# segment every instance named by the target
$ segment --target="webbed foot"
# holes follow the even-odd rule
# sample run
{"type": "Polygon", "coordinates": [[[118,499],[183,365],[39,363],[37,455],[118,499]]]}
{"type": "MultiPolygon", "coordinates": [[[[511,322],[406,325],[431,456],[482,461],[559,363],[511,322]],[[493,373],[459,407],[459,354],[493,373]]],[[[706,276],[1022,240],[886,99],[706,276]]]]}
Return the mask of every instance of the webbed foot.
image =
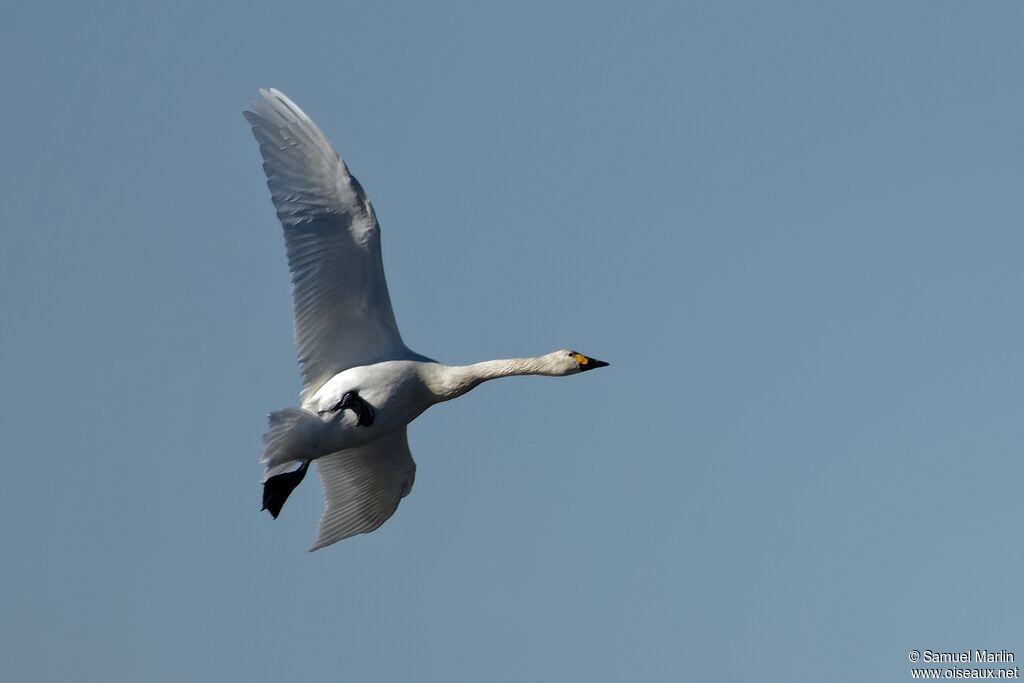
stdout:
{"type": "Polygon", "coordinates": [[[302,463],[298,469],[270,477],[264,482],[263,501],[263,510],[268,510],[274,519],[277,518],[284,504],[291,493],[302,481],[311,461],[306,460],[302,463]]]}
{"type": "Polygon", "coordinates": [[[350,409],[356,414],[358,426],[369,426],[373,424],[374,420],[374,411],[371,405],[363,399],[359,395],[356,391],[349,391],[345,393],[340,401],[328,411],[320,411],[320,415],[330,412],[338,412],[346,409],[350,409]]]}

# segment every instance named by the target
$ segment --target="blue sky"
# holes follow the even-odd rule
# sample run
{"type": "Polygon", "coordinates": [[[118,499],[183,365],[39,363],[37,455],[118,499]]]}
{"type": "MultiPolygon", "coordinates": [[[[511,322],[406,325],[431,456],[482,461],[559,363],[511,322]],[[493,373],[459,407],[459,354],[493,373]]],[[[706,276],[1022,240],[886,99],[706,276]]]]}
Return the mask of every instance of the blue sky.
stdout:
{"type": "Polygon", "coordinates": [[[6,429],[0,634],[5,671],[14,681],[349,680],[486,681],[907,680],[909,650],[1024,649],[1019,630],[1024,410],[1022,181],[1024,177],[1021,9],[1014,3],[559,3],[437,3],[60,4],[10,6],[0,24],[4,142],[0,308],[0,412],[6,429]],[[304,483],[276,522],[260,511],[258,449],[267,411],[295,404],[298,389],[283,242],[242,110],[261,85],[281,88],[319,122],[365,187],[377,208],[391,295],[404,339],[417,351],[452,363],[542,353],[568,345],[613,365],[572,379],[519,378],[495,382],[425,414],[409,429],[418,482],[393,519],[376,532],[309,555],[322,500],[315,480],[304,483]]]}

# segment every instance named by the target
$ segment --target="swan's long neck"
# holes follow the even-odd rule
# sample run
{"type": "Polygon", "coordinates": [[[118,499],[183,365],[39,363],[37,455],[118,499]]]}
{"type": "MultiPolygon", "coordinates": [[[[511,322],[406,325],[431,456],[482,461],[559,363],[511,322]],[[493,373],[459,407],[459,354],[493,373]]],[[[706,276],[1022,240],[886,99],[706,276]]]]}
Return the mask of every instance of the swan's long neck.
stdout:
{"type": "Polygon", "coordinates": [[[442,364],[438,366],[435,381],[430,382],[431,389],[439,401],[445,401],[461,396],[483,382],[496,378],[519,375],[556,375],[541,357],[528,358],[490,360],[468,365],[454,366],[442,364]]]}

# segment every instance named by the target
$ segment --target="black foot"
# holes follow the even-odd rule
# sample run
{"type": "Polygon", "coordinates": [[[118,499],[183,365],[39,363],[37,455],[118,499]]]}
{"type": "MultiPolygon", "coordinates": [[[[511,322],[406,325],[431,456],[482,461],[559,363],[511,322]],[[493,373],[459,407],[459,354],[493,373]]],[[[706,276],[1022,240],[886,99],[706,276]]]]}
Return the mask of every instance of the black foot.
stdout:
{"type": "Polygon", "coordinates": [[[274,519],[277,518],[284,504],[291,493],[302,481],[311,461],[304,461],[298,469],[271,477],[264,482],[263,503],[263,510],[268,510],[274,519]]]}
{"type": "Polygon", "coordinates": [[[374,418],[374,412],[372,406],[358,395],[357,391],[350,391],[345,393],[340,401],[332,408],[328,411],[321,411],[320,415],[329,412],[337,412],[346,409],[350,409],[357,415],[357,426],[369,426],[373,424],[374,418]]]}

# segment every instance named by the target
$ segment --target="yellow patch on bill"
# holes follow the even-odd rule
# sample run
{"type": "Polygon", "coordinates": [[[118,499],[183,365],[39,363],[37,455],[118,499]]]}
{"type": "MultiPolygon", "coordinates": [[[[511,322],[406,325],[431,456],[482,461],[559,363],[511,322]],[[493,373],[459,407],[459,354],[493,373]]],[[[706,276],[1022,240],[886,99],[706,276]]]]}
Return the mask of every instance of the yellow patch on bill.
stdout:
{"type": "Polygon", "coordinates": [[[587,365],[590,359],[582,354],[576,353],[574,358],[582,365],[587,365]]]}

